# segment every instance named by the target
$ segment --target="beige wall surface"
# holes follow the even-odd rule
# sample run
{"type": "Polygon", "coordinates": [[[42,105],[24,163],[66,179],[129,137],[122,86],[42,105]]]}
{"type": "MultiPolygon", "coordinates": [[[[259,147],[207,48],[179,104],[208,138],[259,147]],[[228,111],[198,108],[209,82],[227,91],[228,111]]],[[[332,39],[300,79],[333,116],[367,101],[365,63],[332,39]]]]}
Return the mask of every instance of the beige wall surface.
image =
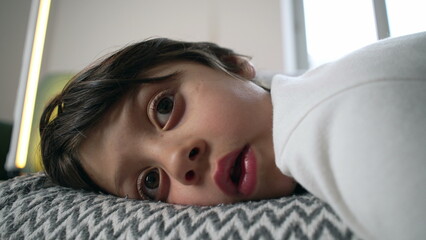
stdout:
{"type": "MultiPolygon", "coordinates": [[[[129,44],[151,37],[167,37],[180,40],[195,41],[211,41],[236,50],[236,51],[253,57],[254,64],[261,70],[276,71],[281,71],[283,65],[280,14],[280,0],[214,0],[127,0],[123,1],[111,0],[54,0],[52,2],[41,73],[41,79],[56,73],[75,73],[90,63],[108,53],[129,44]]],[[[1,29],[2,33],[1,58],[0,119],[13,120],[13,109],[18,81],[28,15],[30,5],[27,1],[1,0],[1,29]],[[19,30],[20,34],[15,33],[16,37],[8,36],[7,43],[3,43],[3,34],[19,30]],[[3,62],[12,62],[13,68],[3,62]],[[8,16],[3,16],[4,12],[10,12],[8,16]],[[7,55],[14,55],[13,59],[7,55]],[[8,10],[2,6],[7,5],[8,10]]]]}
{"type": "Polygon", "coordinates": [[[124,1],[108,0],[56,0],[53,1],[46,43],[43,70],[42,74],[67,71],[77,71],[98,58],[127,44],[136,42],[151,37],[167,37],[181,40],[196,41],[212,41],[254,57],[253,61],[261,68],[281,70],[282,62],[280,11],[280,0],[263,1],[259,0],[178,0],[128,0],[124,1]]]}
{"type": "Polygon", "coordinates": [[[31,5],[31,1],[15,0],[1,0],[0,3],[0,121],[13,122],[14,108],[20,75],[22,58],[29,15],[31,5]]]}

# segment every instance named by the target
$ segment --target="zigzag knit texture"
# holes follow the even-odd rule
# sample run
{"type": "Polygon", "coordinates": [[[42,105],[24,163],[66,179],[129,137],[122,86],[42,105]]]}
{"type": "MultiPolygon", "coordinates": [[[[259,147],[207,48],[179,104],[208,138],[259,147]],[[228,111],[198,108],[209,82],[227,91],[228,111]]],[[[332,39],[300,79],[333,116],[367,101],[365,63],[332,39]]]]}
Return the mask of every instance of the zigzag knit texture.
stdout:
{"type": "Polygon", "coordinates": [[[182,206],[156,202],[123,199],[108,195],[70,189],[53,185],[44,174],[31,174],[6,181],[0,184],[0,239],[159,239],[358,239],[346,225],[342,223],[338,217],[328,205],[322,202],[309,193],[276,199],[206,207],[182,206]]]}

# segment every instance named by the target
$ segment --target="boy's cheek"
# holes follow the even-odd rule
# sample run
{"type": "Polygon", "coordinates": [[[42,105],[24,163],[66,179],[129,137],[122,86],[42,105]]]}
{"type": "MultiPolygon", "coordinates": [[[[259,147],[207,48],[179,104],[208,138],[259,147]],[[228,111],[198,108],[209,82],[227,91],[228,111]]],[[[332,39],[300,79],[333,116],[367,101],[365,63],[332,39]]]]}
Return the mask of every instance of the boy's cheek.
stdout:
{"type": "Polygon", "coordinates": [[[208,185],[200,186],[194,186],[188,185],[190,186],[181,186],[183,187],[176,186],[171,188],[167,201],[167,202],[172,204],[187,205],[198,205],[202,206],[207,205],[215,205],[221,203],[231,203],[232,201],[231,199],[220,192],[213,186],[208,185]]]}

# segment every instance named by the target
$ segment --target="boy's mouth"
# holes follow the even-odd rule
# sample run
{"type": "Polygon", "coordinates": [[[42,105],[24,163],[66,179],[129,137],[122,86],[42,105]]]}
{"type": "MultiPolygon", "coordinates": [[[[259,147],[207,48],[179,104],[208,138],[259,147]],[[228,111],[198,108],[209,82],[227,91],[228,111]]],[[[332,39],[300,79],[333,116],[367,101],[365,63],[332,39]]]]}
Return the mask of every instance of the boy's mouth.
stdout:
{"type": "Polygon", "coordinates": [[[239,182],[241,177],[242,171],[242,165],[241,167],[242,159],[243,157],[245,152],[246,152],[244,148],[239,155],[237,157],[233,166],[231,167],[230,172],[230,177],[232,182],[237,185],[239,182]]]}
{"type": "Polygon", "coordinates": [[[254,153],[249,146],[245,146],[243,149],[239,149],[229,153],[220,159],[219,158],[218,165],[216,173],[215,171],[214,179],[216,183],[223,192],[229,195],[234,195],[241,194],[245,196],[249,196],[254,190],[256,185],[256,159],[254,153]]]}

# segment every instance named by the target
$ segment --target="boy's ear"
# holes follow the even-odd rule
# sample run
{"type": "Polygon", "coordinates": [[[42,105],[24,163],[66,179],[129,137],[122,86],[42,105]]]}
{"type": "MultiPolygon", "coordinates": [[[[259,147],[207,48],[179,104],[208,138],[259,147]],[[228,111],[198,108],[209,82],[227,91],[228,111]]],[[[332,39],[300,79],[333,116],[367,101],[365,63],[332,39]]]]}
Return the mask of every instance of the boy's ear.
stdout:
{"type": "Polygon", "coordinates": [[[238,66],[240,70],[237,72],[236,73],[242,77],[249,80],[255,79],[254,78],[256,74],[256,71],[252,63],[246,59],[242,57],[238,56],[230,56],[232,57],[228,57],[225,61],[228,61],[238,66]]]}

